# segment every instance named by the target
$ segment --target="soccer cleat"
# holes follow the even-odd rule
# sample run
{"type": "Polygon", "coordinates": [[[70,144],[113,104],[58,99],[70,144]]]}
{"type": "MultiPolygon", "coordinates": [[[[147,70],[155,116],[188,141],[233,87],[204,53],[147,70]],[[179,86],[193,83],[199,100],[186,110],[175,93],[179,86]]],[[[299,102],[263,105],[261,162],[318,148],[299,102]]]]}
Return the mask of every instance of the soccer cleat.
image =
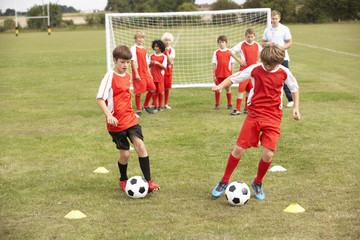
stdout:
{"type": "Polygon", "coordinates": [[[161,112],[159,111],[164,111],[162,107],[158,107],[158,111],[161,112]]]}
{"type": "Polygon", "coordinates": [[[214,110],[219,110],[220,109],[220,105],[219,104],[215,104],[214,110]]]}
{"type": "Polygon", "coordinates": [[[137,118],[141,116],[141,111],[136,111],[137,118]]]}
{"type": "Polygon", "coordinates": [[[154,114],[156,112],[158,112],[158,107],[154,107],[153,110],[154,114]]]}
{"type": "Polygon", "coordinates": [[[253,180],[252,185],[252,186],[254,190],[255,194],[255,198],[261,200],[265,199],[265,195],[263,191],[262,184],[263,183],[259,182],[255,185],[253,180]]]}
{"type": "Polygon", "coordinates": [[[165,109],[169,109],[170,111],[171,107],[171,106],[167,104],[163,107],[165,107],[165,109]]]}
{"type": "Polygon", "coordinates": [[[229,110],[233,110],[235,109],[231,106],[233,105],[227,105],[227,107],[229,110]]]}
{"type": "Polygon", "coordinates": [[[233,110],[233,112],[229,115],[239,115],[242,113],[238,110],[237,109],[233,110]]]}
{"type": "Polygon", "coordinates": [[[154,114],[154,112],[149,108],[151,107],[146,106],[148,107],[144,107],[145,111],[150,114],[154,114]]]}
{"type": "Polygon", "coordinates": [[[289,103],[285,106],[288,108],[293,107],[294,106],[294,102],[292,101],[288,102],[289,103]]]}
{"type": "Polygon", "coordinates": [[[227,188],[228,184],[224,183],[226,182],[220,181],[215,188],[214,188],[212,192],[212,196],[217,198],[221,196],[225,189],[227,188]]]}
{"type": "Polygon", "coordinates": [[[245,109],[243,113],[246,114],[248,114],[248,109],[245,109]]]}
{"type": "Polygon", "coordinates": [[[123,189],[124,193],[125,191],[127,180],[122,181],[121,182],[119,178],[119,186],[123,189]]]}
{"type": "Polygon", "coordinates": [[[149,180],[151,181],[148,181],[149,188],[148,191],[149,193],[152,192],[159,190],[160,190],[160,185],[155,184],[153,181],[154,180],[149,180]]]}

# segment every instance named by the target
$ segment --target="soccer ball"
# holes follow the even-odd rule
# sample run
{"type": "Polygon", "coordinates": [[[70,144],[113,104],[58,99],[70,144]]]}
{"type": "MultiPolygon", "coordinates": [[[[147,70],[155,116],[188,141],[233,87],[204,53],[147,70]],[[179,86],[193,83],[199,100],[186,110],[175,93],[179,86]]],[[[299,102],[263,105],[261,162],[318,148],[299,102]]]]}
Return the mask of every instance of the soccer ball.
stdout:
{"type": "Polygon", "coordinates": [[[127,195],[131,198],[143,198],[147,195],[149,186],[148,187],[148,183],[143,177],[139,176],[134,176],[130,178],[129,178],[126,184],[125,191],[127,195]]]}
{"type": "Polygon", "coordinates": [[[250,197],[250,191],[249,187],[245,183],[237,181],[238,182],[234,182],[230,183],[226,189],[225,194],[226,198],[231,205],[241,206],[247,203],[250,197]]]}

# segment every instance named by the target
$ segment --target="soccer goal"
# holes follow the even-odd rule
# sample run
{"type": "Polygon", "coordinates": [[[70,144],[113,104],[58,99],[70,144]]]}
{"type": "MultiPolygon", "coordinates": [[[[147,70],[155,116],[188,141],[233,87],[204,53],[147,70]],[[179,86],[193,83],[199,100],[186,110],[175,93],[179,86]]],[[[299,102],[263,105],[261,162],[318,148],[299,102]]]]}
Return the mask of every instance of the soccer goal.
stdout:
{"type": "MultiPolygon", "coordinates": [[[[271,8],[260,8],[256,9],[242,9],[232,10],[210,11],[180,12],[152,13],[114,13],[106,14],[106,36],[107,70],[113,69],[112,50],[118,45],[126,45],[130,48],[134,43],[134,34],[136,30],[142,30],[146,34],[144,46],[147,49],[148,55],[154,52],[151,48],[151,44],[153,40],[160,39],[165,32],[170,32],[174,37],[172,45],[176,53],[173,70],[173,87],[205,87],[214,85],[213,80],[213,72],[211,60],[214,51],[218,48],[217,41],[218,35],[226,35],[228,39],[228,48],[231,48],[245,39],[245,30],[250,27],[254,28],[256,32],[256,37],[255,41],[261,42],[262,36],[265,28],[271,24],[271,8]]],[[[239,68],[239,63],[235,67],[236,72],[239,68]]]]}

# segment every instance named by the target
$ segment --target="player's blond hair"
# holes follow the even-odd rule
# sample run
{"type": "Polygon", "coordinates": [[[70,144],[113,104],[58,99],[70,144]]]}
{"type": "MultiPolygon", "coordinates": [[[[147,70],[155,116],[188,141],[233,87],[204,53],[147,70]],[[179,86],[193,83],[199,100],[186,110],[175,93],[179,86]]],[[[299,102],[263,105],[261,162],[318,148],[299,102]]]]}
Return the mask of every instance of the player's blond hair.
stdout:
{"type": "Polygon", "coordinates": [[[248,28],[247,30],[246,28],[245,35],[245,36],[249,34],[253,34],[255,37],[256,33],[255,35],[255,29],[253,28],[248,28]]]}
{"type": "Polygon", "coordinates": [[[272,10],[271,12],[271,16],[279,15],[280,19],[281,17],[281,13],[277,10],[272,10]]]}
{"type": "Polygon", "coordinates": [[[145,33],[143,31],[139,30],[137,30],[134,35],[134,38],[135,40],[140,37],[145,38],[145,33]]]}
{"type": "Polygon", "coordinates": [[[166,32],[162,35],[161,40],[163,41],[167,39],[171,40],[171,43],[174,39],[174,38],[172,34],[168,32],[166,32]]]}
{"type": "Polygon", "coordinates": [[[284,60],[285,56],[285,52],[284,48],[274,43],[270,42],[265,45],[260,54],[261,61],[266,65],[274,66],[277,65],[281,64],[284,60]]]}

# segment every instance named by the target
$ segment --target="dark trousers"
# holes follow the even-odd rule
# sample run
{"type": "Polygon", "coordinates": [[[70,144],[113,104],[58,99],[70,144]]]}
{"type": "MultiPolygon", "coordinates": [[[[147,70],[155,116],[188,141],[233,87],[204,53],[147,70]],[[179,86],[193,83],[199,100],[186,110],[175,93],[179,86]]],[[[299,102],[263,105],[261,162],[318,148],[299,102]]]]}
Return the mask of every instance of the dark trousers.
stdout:
{"type": "MultiPolygon", "coordinates": [[[[292,97],[291,92],[287,85],[284,82],[283,88],[286,96],[289,102],[293,101],[292,97]]],[[[280,64],[289,69],[289,67],[288,60],[285,60],[280,64]]]]}

